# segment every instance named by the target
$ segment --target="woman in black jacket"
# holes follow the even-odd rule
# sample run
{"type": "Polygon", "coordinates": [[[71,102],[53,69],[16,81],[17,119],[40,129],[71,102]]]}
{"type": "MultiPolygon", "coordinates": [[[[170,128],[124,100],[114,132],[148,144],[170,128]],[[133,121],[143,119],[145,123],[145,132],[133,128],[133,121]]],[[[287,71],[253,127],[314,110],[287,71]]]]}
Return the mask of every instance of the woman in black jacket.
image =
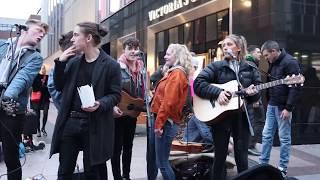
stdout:
{"type": "MultiPolygon", "coordinates": [[[[202,71],[194,81],[194,90],[197,95],[202,98],[214,100],[217,100],[220,105],[228,105],[230,96],[229,92],[211,84],[223,84],[236,79],[236,72],[238,72],[240,84],[245,88],[246,95],[245,99],[248,103],[255,102],[260,98],[254,85],[259,84],[261,80],[259,72],[254,68],[246,63],[244,59],[246,52],[246,41],[243,36],[233,35],[228,35],[223,41],[224,60],[211,63],[205,68],[202,71]]],[[[226,178],[224,173],[224,166],[228,150],[228,145],[230,136],[232,132],[234,143],[235,158],[237,166],[238,173],[247,169],[248,167],[248,147],[249,127],[245,112],[242,107],[238,112],[225,115],[223,119],[213,125],[213,132],[215,151],[214,173],[213,178],[218,180],[226,178]]]]}

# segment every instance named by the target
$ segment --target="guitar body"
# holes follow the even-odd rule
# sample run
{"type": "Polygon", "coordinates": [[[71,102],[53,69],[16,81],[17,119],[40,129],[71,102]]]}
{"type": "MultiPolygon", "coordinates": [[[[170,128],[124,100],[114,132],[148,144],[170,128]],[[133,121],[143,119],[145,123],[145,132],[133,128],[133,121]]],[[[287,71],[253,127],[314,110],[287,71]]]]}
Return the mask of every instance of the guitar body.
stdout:
{"type": "MultiPolygon", "coordinates": [[[[208,99],[204,99],[199,97],[195,95],[193,98],[193,106],[195,115],[200,121],[211,124],[218,122],[223,119],[223,117],[229,113],[233,112],[239,108],[238,100],[239,100],[238,96],[232,96],[228,104],[226,105],[220,105],[217,100],[211,101],[208,99]]],[[[236,80],[232,80],[224,84],[211,84],[213,85],[220,88],[230,92],[232,93],[238,91],[238,85],[236,80]]],[[[243,102],[240,98],[240,107],[242,106],[243,102]]]]}
{"type": "Polygon", "coordinates": [[[135,98],[131,96],[126,92],[125,91],[121,91],[121,100],[118,106],[123,113],[123,116],[127,116],[126,115],[134,118],[138,117],[140,115],[141,111],[134,110],[137,109],[142,109],[144,106],[144,100],[141,98],[135,98]],[[135,109],[129,110],[132,108],[127,108],[131,106],[135,107],[135,109]]]}

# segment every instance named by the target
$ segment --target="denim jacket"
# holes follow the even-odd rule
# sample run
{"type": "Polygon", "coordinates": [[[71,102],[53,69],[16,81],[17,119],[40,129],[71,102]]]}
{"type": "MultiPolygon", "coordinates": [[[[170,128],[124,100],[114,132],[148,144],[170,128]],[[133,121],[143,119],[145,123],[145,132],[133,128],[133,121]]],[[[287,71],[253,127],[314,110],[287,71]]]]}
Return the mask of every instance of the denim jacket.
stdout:
{"type": "MultiPolygon", "coordinates": [[[[43,62],[43,58],[41,56],[39,52],[37,52],[35,48],[28,48],[27,51],[30,51],[26,56],[22,55],[20,60],[20,64],[19,64],[17,73],[14,75],[12,70],[8,77],[12,76],[14,76],[8,79],[12,79],[5,91],[4,96],[5,97],[16,100],[19,104],[18,113],[24,113],[26,109],[28,102],[28,96],[29,98],[28,90],[32,85],[34,78],[36,77],[40,70],[43,62]]],[[[7,42],[0,42],[0,63],[2,60],[5,56],[10,44],[8,40],[7,42]]],[[[17,60],[12,63],[11,69],[12,68],[17,68],[16,64],[17,60]]]]}

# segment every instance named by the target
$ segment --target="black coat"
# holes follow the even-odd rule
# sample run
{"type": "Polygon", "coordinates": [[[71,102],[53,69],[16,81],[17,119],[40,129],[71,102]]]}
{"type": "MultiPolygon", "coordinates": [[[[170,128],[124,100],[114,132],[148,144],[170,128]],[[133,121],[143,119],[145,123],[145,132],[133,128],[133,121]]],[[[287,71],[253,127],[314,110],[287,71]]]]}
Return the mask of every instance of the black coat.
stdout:
{"type": "MultiPolygon", "coordinates": [[[[302,88],[298,86],[289,87],[286,85],[279,85],[268,89],[268,94],[269,103],[270,105],[279,106],[280,110],[285,109],[289,111],[292,111],[298,100],[301,94],[302,88]]],[[[269,65],[269,68],[268,73],[272,76],[268,77],[268,81],[271,81],[280,79],[284,78],[288,75],[293,75],[293,74],[297,75],[302,72],[302,67],[300,67],[299,63],[295,58],[290,55],[286,53],[284,49],[282,49],[280,54],[277,60],[269,65]]]]}
{"type": "MultiPolygon", "coordinates": [[[[230,68],[227,60],[223,60],[221,61],[217,61],[213,62],[203,69],[197,77],[194,82],[194,91],[199,97],[209,99],[216,100],[223,89],[211,85],[212,83],[217,84],[223,84],[228,82],[232,80],[236,80],[236,75],[234,71],[230,68]]],[[[252,84],[256,85],[261,83],[261,79],[260,74],[258,70],[251,66],[245,61],[240,61],[239,75],[240,81],[243,86],[246,87],[250,86],[252,84]]],[[[258,101],[260,96],[259,93],[253,96],[246,97],[248,103],[252,103],[258,101]]]]}
{"type": "MultiPolygon", "coordinates": [[[[96,100],[100,102],[100,107],[94,112],[90,113],[89,118],[89,136],[90,148],[90,164],[95,165],[104,163],[109,159],[110,159],[113,153],[114,135],[114,128],[113,107],[120,102],[121,94],[120,96],[121,88],[121,77],[120,66],[115,60],[100,49],[100,54],[95,65],[92,77],[92,83],[96,100]]],[[[54,80],[57,90],[62,91],[62,96],[61,109],[59,112],[56,122],[52,139],[50,157],[54,154],[59,152],[59,147],[65,124],[67,120],[70,110],[72,104],[73,92],[75,92],[77,76],[79,72],[80,61],[85,58],[80,56],[69,59],[70,63],[63,62],[55,61],[54,80]]]]}

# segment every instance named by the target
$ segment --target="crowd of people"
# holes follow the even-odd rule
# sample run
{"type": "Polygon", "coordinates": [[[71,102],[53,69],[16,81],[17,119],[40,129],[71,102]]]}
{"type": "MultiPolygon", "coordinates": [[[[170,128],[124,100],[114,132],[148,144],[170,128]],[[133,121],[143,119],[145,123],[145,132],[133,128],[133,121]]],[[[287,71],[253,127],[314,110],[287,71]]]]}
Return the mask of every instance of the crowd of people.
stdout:
{"type": "Polygon", "coordinates": [[[77,24],[73,30],[63,35],[59,42],[63,54],[54,60],[56,66],[49,72],[43,64],[43,58],[35,48],[48,31],[48,25],[36,20],[28,20],[26,30],[22,30],[20,38],[0,44],[0,88],[1,92],[0,133],[5,163],[7,167],[8,180],[19,180],[23,177],[19,157],[19,142],[23,139],[32,147],[32,135],[47,136],[45,127],[47,122],[50,97],[57,108],[58,114],[52,138],[50,156],[59,153],[58,179],[72,179],[79,151],[83,151],[84,173],[87,179],[108,179],[106,161],[111,160],[113,177],[115,180],[130,179],[132,150],[137,121],[137,117],[125,112],[131,109],[140,112],[150,108],[150,118],[152,132],[148,131],[148,149],[147,153],[148,179],[155,180],[159,169],[164,180],[175,180],[175,174],[169,160],[171,145],[177,133],[179,125],[188,118],[182,141],[201,143],[215,153],[215,159],[213,165],[213,179],[225,179],[225,162],[228,154],[233,150],[238,173],[248,170],[248,154],[260,156],[260,163],[265,164],[269,163],[274,133],[278,130],[280,141],[280,159],[278,168],[285,177],[287,173],[290,154],[292,113],[300,94],[299,87],[288,88],[285,84],[268,88],[268,105],[265,112],[260,93],[255,86],[262,83],[258,62],[263,59],[269,62],[268,81],[278,80],[290,75],[302,73],[299,63],[273,40],[266,41],[261,47],[254,45],[247,47],[247,40],[242,36],[232,34],[228,35],[220,43],[224,58],[212,62],[205,67],[200,67],[194,53],[182,44],[169,44],[164,57],[165,62],[151,77],[152,94],[148,91],[144,77],[146,65],[142,59],[146,57],[141,52],[139,39],[127,38],[123,43],[123,52],[117,61],[99,47],[102,37],[108,33],[106,29],[100,25],[92,22],[82,22],[77,24]],[[206,124],[191,111],[185,114],[186,107],[192,108],[192,97],[195,96],[215,102],[222,106],[228,106],[234,93],[213,84],[224,84],[235,80],[245,105],[228,114],[218,122],[206,124]],[[122,103],[121,95],[124,91],[134,98],[144,99],[151,94],[153,98],[151,102],[144,101],[143,107],[131,107],[127,109],[121,109],[119,103],[122,103]],[[87,85],[91,86],[95,97],[94,103],[88,106],[84,106],[77,89],[87,85]],[[29,107],[34,110],[36,122],[29,131],[23,131],[25,122],[30,121],[25,117],[29,107]],[[255,146],[259,140],[263,141],[261,152],[255,146]],[[40,110],[43,110],[42,125],[40,129],[40,110]]]}

